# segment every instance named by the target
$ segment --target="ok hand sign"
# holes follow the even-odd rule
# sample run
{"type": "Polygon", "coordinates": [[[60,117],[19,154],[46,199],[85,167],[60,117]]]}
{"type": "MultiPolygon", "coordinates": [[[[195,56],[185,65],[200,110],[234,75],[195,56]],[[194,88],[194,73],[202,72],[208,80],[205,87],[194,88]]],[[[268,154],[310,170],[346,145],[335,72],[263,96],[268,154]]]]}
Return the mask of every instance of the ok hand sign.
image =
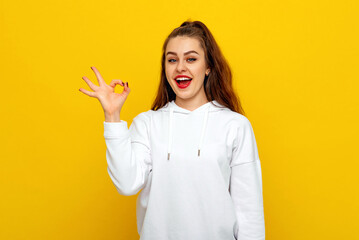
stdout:
{"type": "Polygon", "coordinates": [[[99,87],[93,83],[86,77],[82,77],[87,84],[93,91],[93,92],[81,88],[78,90],[91,97],[97,98],[100,102],[104,111],[105,115],[106,116],[119,115],[123,105],[128,96],[130,92],[127,81],[126,83],[120,80],[112,80],[108,86],[103,79],[99,72],[95,67],[91,67],[95,74],[97,78],[99,85],[99,87]],[[124,90],[119,94],[114,92],[116,84],[118,84],[124,87],[124,90]]]}

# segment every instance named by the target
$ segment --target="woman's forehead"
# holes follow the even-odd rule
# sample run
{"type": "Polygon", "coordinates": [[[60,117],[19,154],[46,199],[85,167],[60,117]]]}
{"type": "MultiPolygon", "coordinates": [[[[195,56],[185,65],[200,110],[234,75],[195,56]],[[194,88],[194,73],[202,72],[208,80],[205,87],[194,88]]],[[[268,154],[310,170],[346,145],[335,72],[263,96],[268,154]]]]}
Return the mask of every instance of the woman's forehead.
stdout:
{"type": "Polygon", "coordinates": [[[175,53],[179,55],[181,55],[185,53],[193,50],[199,54],[203,53],[203,50],[198,39],[193,37],[178,36],[170,39],[167,45],[166,50],[166,56],[168,52],[175,53]]]}

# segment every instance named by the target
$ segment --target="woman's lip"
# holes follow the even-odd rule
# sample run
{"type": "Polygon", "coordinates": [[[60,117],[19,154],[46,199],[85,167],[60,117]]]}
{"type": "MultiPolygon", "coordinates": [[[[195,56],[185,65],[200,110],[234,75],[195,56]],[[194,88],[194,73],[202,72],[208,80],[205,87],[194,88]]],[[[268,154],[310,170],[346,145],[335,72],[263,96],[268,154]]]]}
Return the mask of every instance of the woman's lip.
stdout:
{"type": "Polygon", "coordinates": [[[184,89],[186,88],[191,84],[192,80],[191,80],[185,85],[181,85],[175,80],[176,83],[179,88],[184,89]]]}
{"type": "Polygon", "coordinates": [[[189,76],[185,75],[178,75],[174,78],[176,79],[181,77],[184,78],[191,78],[189,76]]]}

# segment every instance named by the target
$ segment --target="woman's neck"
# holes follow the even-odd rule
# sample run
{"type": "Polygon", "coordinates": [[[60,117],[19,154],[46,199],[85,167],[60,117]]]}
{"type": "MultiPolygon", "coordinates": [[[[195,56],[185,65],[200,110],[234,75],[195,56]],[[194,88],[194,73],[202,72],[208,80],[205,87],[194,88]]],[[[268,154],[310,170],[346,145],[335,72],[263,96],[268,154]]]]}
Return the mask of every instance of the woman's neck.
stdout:
{"type": "Polygon", "coordinates": [[[204,104],[208,103],[209,101],[206,99],[200,98],[202,99],[186,99],[176,98],[175,100],[175,104],[180,107],[187,110],[192,111],[196,109],[204,104]]]}

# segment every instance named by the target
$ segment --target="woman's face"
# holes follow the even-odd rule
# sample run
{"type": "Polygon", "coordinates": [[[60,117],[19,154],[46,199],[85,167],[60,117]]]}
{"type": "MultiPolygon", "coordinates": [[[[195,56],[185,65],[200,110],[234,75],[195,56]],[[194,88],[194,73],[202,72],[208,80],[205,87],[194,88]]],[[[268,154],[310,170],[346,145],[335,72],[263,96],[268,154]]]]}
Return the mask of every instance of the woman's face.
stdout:
{"type": "Polygon", "coordinates": [[[199,41],[195,38],[179,36],[169,40],[165,54],[165,71],[167,80],[172,88],[176,95],[176,101],[189,100],[195,100],[195,102],[206,102],[207,100],[204,90],[203,82],[204,82],[205,75],[209,73],[209,69],[207,68],[204,53],[199,41]],[[190,81],[186,80],[179,83],[177,82],[181,79],[190,78],[190,81]]]}

